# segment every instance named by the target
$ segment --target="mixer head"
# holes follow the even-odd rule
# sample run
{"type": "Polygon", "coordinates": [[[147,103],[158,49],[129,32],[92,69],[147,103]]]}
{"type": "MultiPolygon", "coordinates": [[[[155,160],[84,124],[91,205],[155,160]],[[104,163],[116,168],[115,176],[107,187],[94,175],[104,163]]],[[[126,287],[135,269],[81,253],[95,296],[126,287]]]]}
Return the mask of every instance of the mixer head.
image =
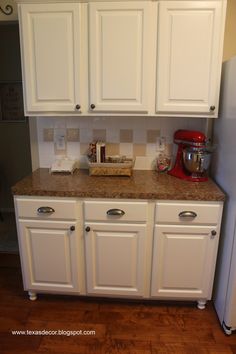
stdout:
{"type": "Polygon", "coordinates": [[[182,130],[177,130],[174,134],[174,142],[177,144],[184,143],[182,144],[187,144],[195,146],[198,146],[205,145],[207,140],[206,136],[201,132],[200,131],[182,130]]]}
{"type": "Polygon", "coordinates": [[[203,133],[199,131],[181,130],[177,130],[174,134],[174,142],[178,145],[178,149],[174,166],[168,173],[169,174],[178,178],[190,181],[205,181],[208,179],[205,173],[194,173],[187,170],[184,165],[183,156],[183,152],[190,147],[195,151],[191,154],[195,154],[205,148],[207,143],[207,138],[203,133]]]}

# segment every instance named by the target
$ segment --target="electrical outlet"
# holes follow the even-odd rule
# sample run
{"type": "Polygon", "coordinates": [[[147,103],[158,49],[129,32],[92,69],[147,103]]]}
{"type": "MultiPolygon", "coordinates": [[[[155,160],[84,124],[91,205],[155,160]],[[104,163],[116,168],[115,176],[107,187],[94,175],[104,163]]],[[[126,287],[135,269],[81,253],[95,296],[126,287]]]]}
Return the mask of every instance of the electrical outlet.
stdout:
{"type": "Polygon", "coordinates": [[[56,155],[66,154],[66,141],[67,143],[66,136],[66,129],[62,128],[58,128],[54,129],[54,151],[56,155]]]}
{"type": "Polygon", "coordinates": [[[63,135],[59,135],[57,138],[56,142],[56,146],[57,150],[65,150],[66,145],[65,144],[65,136],[63,135]]]}
{"type": "Polygon", "coordinates": [[[166,144],[166,137],[158,137],[156,141],[156,151],[160,152],[165,150],[166,144]]]}

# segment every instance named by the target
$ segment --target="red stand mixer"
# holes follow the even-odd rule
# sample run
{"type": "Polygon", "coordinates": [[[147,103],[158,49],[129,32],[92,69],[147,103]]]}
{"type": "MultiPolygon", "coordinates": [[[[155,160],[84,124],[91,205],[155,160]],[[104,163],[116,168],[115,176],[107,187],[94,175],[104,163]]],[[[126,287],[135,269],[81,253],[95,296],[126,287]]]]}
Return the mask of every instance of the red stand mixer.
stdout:
{"type": "Polygon", "coordinates": [[[211,152],[207,147],[207,139],[205,135],[201,132],[197,131],[183,130],[177,130],[174,135],[174,141],[178,146],[175,164],[173,168],[167,173],[171,175],[188,181],[201,182],[208,180],[207,174],[207,170],[209,166],[210,162],[211,152]]]}

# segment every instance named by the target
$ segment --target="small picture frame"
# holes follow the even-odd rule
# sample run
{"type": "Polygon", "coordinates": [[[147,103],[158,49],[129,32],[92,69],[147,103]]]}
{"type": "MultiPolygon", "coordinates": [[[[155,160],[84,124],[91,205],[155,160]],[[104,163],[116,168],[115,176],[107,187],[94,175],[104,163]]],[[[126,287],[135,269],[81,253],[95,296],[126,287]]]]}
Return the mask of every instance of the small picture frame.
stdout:
{"type": "Polygon", "coordinates": [[[24,115],[23,101],[23,97],[22,82],[18,81],[16,82],[0,82],[0,122],[24,122],[26,121],[26,117],[24,115]]]}

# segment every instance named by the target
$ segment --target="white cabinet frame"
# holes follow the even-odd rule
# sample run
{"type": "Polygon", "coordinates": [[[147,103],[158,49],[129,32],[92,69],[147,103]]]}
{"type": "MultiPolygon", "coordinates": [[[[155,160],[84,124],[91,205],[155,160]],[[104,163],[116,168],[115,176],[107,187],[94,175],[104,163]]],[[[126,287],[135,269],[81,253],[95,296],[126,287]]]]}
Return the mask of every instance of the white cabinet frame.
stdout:
{"type": "Polygon", "coordinates": [[[222,60],[224,24],[225,23],[226,1],[193,1],[161,1],[159,5],[158,39],[157,64],[156,113],[170,115],[217,117],[218,113],[218,107],[222,60]]]}

